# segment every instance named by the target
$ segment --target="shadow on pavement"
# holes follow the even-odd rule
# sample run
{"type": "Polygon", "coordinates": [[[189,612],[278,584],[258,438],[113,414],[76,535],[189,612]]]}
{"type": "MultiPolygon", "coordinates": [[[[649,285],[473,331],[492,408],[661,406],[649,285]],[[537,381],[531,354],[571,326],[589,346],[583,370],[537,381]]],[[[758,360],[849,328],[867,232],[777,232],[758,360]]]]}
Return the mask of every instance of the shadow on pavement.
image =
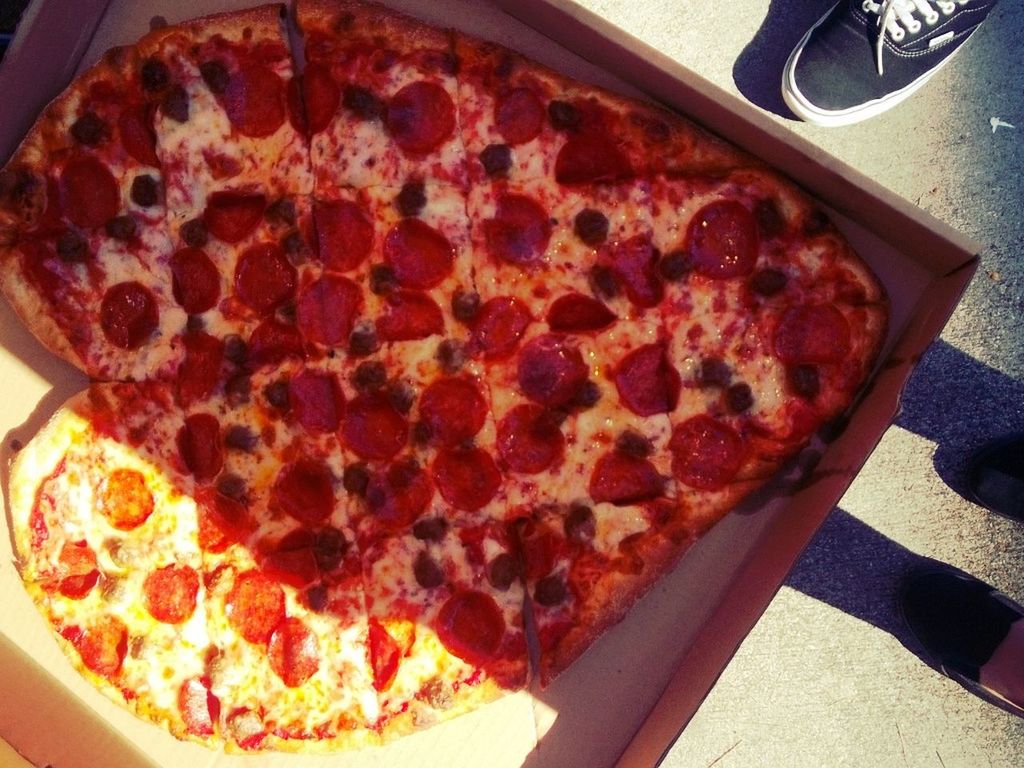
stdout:
{"type": "Polygon", "coordinates": [[[784,584],[888,632],[910,648],[913,642],[899,615],[898,602],[899,585],[904,574],[927,559],[907,549],[864,523],[840,508],[836,508],[818,531],[817,535],[789,575],[784,584]]]}
{"type": "Polygon", "coordinates": [[[984,443],[1008,433],[1024,430],[1024,383],[984,364],[945,342],[939,341],[932,345],[923,357],[905,390],[895,424],[935,443],[934,467],[941,479],[957,493],[964,494],[964,468],[971,454],[984,443]]]}

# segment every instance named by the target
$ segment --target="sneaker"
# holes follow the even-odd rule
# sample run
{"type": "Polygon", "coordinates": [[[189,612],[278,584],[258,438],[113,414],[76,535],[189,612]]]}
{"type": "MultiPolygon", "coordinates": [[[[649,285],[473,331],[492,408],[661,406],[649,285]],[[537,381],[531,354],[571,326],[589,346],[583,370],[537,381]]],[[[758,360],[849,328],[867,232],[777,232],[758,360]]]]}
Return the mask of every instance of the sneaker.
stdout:
{"type": "Polygon", "coordinates": [[[848,125],[879,114],[904,100],[926,83],[966,41],[993,9],[996,0],[842,0],[811,28],[792,52],[783,71],[782,93],[787,104],[797,116],[808,122],[824,126],[848,125]]]}
{"type": "Polygon", "coordinates": [[[1009,435],[984,445],[972,456],[967,465],[967,498],[991,511],[1011,519],[1024,522],[1024,433],[1009,435]]]}
{"type": "Polygon", "coordinates": [[[931,561],[910,571],[902,581],[899,602],[904,621],[919,645],[923,647],[935,667],[979,697],[1011,713],[1024,716],[1024,702],[1011,701],[999,691],[979,682],[980,671],[1009,633],[1011,624],[1024,619],[1024,609],[991,586],[950,566],[931,561]]]}

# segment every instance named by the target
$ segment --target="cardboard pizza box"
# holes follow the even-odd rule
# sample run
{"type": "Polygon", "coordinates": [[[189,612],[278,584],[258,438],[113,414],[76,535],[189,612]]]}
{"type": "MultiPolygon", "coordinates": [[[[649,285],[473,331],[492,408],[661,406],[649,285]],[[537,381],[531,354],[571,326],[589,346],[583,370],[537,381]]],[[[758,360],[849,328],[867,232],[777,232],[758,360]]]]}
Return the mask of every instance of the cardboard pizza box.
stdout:
{"type": "MultiPolygon", "coordinates": [[[[230,768],[429,765],[558,767],[655,764],[682,730],[893,419],[901,391],[921,354],[943,327],[976,268],[978,246],[668,58],[568,0],[439,0],[387,0],[388,4],[430,21],[503,43],[572,76],[632,95],[648,94],[772,163],[815,195],[883,281],[892,302],[891,324],[879,366],[844,428],[822,436],[768,486],[717,525],[635,608],[546,690],[531,689],[383,748],[330,756],[226,755],[179,741],[107,700],[74,672],[23,589],[8,549],[0,554],[0,735],[36,766],[87,768],[91,766],[230,768]]],[[[110,46],[137,40],[151,25],[259,3],[238,0],[77,0],[72,14],[63,0],[36,0],[0,70],[0,95],[8,107],[0,132],[0,161],[6,160],[43,105],[110,46]]],[[[84,377],[44,351],[4,302],[0,306],[0,377],[6,392],[0,400],[0,476],[6,493],[8,463],[14,451],[37,431],[67,397],[85,387],[84,377]]],[[[11,547],[6,499],[0,541],[11,547]]]]}

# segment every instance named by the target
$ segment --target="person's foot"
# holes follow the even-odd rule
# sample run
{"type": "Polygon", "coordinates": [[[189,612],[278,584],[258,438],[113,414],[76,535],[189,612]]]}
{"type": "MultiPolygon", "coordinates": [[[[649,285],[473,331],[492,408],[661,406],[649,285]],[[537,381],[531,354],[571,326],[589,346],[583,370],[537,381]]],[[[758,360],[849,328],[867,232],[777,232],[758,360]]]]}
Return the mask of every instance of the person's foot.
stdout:
{"type": "Polygon", "coordinates": [[[1024,523],[1024,432],[1007,436],[983,445],[970,459],[967,466],[967,495],[969,499],[993,512],[1024,523]]]}
{"type": "Polygon", "coordinates": [[[966,41],[988,15],[997,0],[842,0],[811,28],[792,52],[783,72],[782,91],[785,101],[796,115],[807,122],[825,126],[849,125],[881,113],[901,102],[922,86],[966,41]]]}
{"type": "Polygon", "coordinates": [[[1017,715],[1024,716],[1024,609],[991,586],[947,565],[928,563],[909,572],[903,579],[900,594],[900,608],[906,625],[938,669],[979,697],[1017,715]]]}

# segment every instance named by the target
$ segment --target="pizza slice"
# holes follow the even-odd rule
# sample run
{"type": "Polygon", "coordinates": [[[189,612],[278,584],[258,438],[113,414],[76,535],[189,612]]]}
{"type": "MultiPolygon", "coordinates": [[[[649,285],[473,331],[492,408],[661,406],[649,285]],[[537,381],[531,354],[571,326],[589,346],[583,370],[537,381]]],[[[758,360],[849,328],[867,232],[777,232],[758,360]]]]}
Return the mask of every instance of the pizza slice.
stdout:
{"type": "Polygon", "coordinates": [[[715,172],[750,164],[750,158],[662,108],[571,79],[505,47],[455,33],[455,51],[459,67],[459,115],[470,178],[474,185],[486,180],[507,180],[514,183],[545,179],[567,185],[617,183],[660,173],[715,172]]]}
{"type": "Polygon", "coordinates": [[[153,107],[136,74],[139,60],[133,48],[115,48],[47,107],[0,175],[0,257],[4,261],[0,286],[18,315],[48,349],[96,379],[145,379],[174,369],[179,356],[169,341],[186,321],[157,265],[172,249],[163,224],[166,210],[164,173],[157,155],[150,120],[153,107]]]}
{"type": "Polygon", "coordinates": [[[700,495],[709,525],[773,472],[827,422],[846,409],[866,375],[884,337],[885,297],[876,279],[865,271],[822,214],[792,185],[767,172],[750,170],[719,178],[661,180],[655,184],[655,242],[662,254],[658,269],[666,281],[666,298],[662,308],[667,333],[669,361],[680,371],[684,395],[673,413],[672,468],[681,488],[700,495]]]}
{"type": "Polygon", "coordinates": [[[71,663],[106,695],[153,722],[164,723],[177,737],[203,740],[210,713],[201,714],[187,698],[192,685],[205,674],[204,658],[209,646],[204,606],[203,559],[197,540],[195,503],[186,492],[185,478],[157,452],[150,450],[173,438],[173,401],[165,386],[116,384],[96,385],[69,400],[15,460],[11,474],[11,511],[16,524],[19,565],[30,594],[55,628],[71,663]]]}
{"type": "Polygon", "coordinates": [[[547,686],[576,660],[632,607],[658,580],[674,566],[695,540],[694,531],[676,505],[661,501],[625,507],[605,503],[593,505],[581,501],[570,504],[557,503],[538,508],[532,516],[520,520],[517,529],[532,618],[538,636],[540,685],[547,686]]]}
{"type": "Polygon", "coordinates": [[[346,187],[401,186],[411,177],[463,187],[466,181],[464,152],[458,127],[457,63],[448,33],[381,6],[352,0],[304,0],[297,5],[297,21],[305,40],[306,68],[303,73],[303,86],[317,195],[330,198],[346,187]]]}
{"type": "Polygon", "coordinates": [[[203,214],[213,193],[223,192],[266,194],[265,206],[280,198],[312,194],[308,145],[301,131],[301,104],[295,99],[294,67],[281,5],[266,5],[257,8],[208,16],[154,31],[139,41],[139,76],[143,90],[157,106],[154,121],[158,153],[167,169],[166,185],[172,232],[203,214]]]}
{"type": "Polygon", "coordinates": [[[438,517],[425,517],[408,527],[363,542],[364,581],[369,615],[369,641],[374,680],[381,706],[380,729],[385,740],[455,717],[504,694],[524,687],[529,673],[523,618],[523,591],[518,582],[512,541],[503,525],[495,523],[467,526],[438,517]]]}
{"type": "Polygon", "coordinates": [[[218,357],[246,354],[248,364],[257,367],[301,355],[302,341],[295,325],[295,297],[314,254],[311,203],[312,181],[305,138],[295,124],[297,104],[287,94],[297,91],[281,6],[266,6],[252,10],[206,17],[155,31],[140,41],[138,70],[143,89],[157,106],[153,120],[158,149],[167,173],[168,224],[174,250],[160,265],[164,279],[171,283],[175,301],[189,316],[177,345],[185,349],[187,358],[176,373],[181,385],[184,404],[207,397],[217,384],[218,357]]]}
{"type": "Polygon", "coordinates": [[[542,685],[547,685],[623,614],[679,558],[694,536],[675,488],[669,449],[671,426],[668,415],[676,407],[680,392],[679,376],[669,364],[660,316],[643,321],[616,321],[599,330],[564,333],[538,323],[529,324],[504,357],[484,359],[497,432],[498,466],[505,477],[506,515],[513,519],[521,540],[527,594],[540,645],[539,672],[542,685]],[[587,545],[593,549],[578,567],[573,565],[587,545]],[[583,581],[574,568],[587,568],[583,581]]]}

